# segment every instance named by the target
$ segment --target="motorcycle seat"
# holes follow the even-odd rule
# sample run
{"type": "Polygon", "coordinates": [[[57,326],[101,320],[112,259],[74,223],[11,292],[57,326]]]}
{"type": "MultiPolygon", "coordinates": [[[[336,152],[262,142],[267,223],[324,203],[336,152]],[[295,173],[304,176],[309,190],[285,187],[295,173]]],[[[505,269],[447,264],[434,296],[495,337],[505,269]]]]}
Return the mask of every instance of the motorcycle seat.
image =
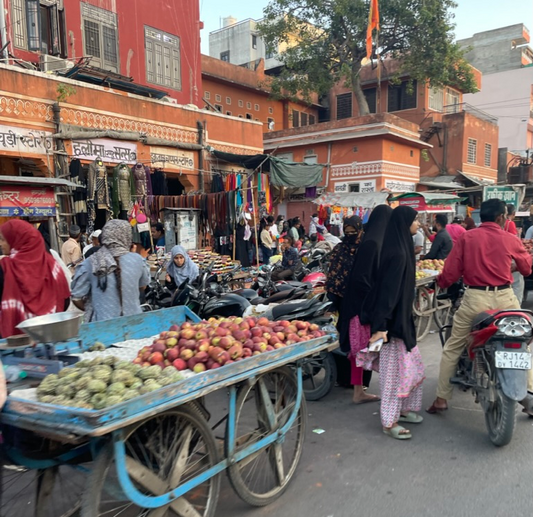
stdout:
{"type": "Polygon", "coordinates": [[[305,301],[294,303],[281,304],[272,308],[272,315],[274,320],[278,320],[284,316],[288,316],[293,313],[308,309],[313,303],[317,303],[312,300],[305,300],[305,301]]]}
{"type": "Polygon", "coordinates": [[[485,328],[491,324],[493,320],[493,313],[486,311],[475,316],[472,322],[472,330],[479,330],[485,328]]]}

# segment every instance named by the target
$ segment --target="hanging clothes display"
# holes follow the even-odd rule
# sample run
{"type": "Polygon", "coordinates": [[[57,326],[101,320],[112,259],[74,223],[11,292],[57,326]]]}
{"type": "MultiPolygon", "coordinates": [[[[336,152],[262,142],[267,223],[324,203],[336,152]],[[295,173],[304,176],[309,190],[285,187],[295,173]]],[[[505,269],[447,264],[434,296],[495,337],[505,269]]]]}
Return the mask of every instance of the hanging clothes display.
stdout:
{"type": "Polygon", "coordinates": [[[95,224],[99,229],[110,219],[112,214],[107,173],[107,169],[101,159],[97,159],[89,165],[87,184],[87,199],[88,217],[87,232],[92,233],[95,228],[95,224]]]}
{"type": "Polygon", "coordinates": [[[135,186],[131,172],[127,164],[122,163],[113,168],[113,212],[115,218],[126,219],[129,211],[131,210],[133,202],[132,197],[135,192],[135,186]]]}
{"type": "Polygon", "coordinates": [[[86,171],[83,167],[79,159],[73,159],[69,165],[69,169],[71,180],[78,185],[73,192],[74,208],[77,223],[80,228],[85,229],[88,223],[87,202],[87,176],[86,171]]]}
{"type": "Polygon", "coordinates": [[[160,169],[155,169],[151,175],[151,180],[152,192],[154,196],[164,196],[168,195],[168,186],[166,176],[164,172],[160,169]]]}

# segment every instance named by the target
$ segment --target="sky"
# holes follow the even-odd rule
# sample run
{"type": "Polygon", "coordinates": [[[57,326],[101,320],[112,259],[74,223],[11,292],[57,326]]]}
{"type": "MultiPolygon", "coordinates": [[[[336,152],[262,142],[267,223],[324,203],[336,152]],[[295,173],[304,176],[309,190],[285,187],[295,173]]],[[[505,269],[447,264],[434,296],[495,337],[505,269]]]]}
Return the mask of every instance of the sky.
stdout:
{"type": "MultiPolygon", "coordinates": [[[[455,20],[456,26],[455,33],[458,40],[472,36],[475,33],[507,26],[519,23],[523,23],[533,35],[533,0],[456,0],[458,6],[455,10],[455,20]]],[[[202,53],[209,54],[209,32],[219,29],[222,25],[222,18],[233,15],[239,22],[248,18],[257,19],[262,18],[262,9],[268,4],[268,0],[255,0],[249,3],[242,0],[200,0],[200,20],[204,22],[204,28],[201,33],[202,41],[202,53]]]]}

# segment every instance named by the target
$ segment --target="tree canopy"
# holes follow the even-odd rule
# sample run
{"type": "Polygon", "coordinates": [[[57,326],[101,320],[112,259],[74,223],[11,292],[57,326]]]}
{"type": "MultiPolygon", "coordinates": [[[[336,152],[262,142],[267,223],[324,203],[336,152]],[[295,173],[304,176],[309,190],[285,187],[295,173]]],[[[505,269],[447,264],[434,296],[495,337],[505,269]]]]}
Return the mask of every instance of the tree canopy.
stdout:
{"type": "MultiPolygon", "coordinates": [[[[268,49],[280,50],[278,58],[284,65],[281,74],[274,80],[273,91],[279,94],[284,91],[291,95],[303,95],[308,98],[313,91],[323,95],[335,84],[343,82],[354,91],[361,115],[369,112],[360,79],[361,62],[366,56],[366,35],[369,11],[369,0],[272,0],[264,11],[264,20],[258,27],[268,49]]],[[[463,52],[454,41],[453,9],[457,4],[452,0],[380,0],[380,29],[378,37],[379,58],[391,58],[397,60],[399,68],[396,73],[398,77],[406,74],[413,80],[430,83],[432,87],[455,86],[465,92],[472,92],[477,89],[471,68],[463,57],[463,52]]],[[[373,58],[376,59],[376,47],[374,43],[373,58]]]]}

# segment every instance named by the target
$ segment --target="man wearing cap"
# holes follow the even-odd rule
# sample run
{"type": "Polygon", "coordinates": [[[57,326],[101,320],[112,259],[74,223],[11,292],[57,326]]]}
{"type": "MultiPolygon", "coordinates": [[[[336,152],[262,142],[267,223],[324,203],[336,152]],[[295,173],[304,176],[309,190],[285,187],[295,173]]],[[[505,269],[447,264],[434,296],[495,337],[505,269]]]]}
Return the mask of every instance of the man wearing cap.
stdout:
{"type": "Polygon", "coordinates": [[[61,257],[65,264],[73,271],[74,265],[76,263],[82,258],[81,248],[79,243],[81,236],[81,230],[79,226],[75,225],[71,225],[69,231],[69,238],[62,246],[61,257]]]}
{"type": "Polygon", "coordinates": [[[86,245],[83,249],[83,257],[86,258],[86,255],[88,251],[94,247],[98,247],[100,246],[99,237],[103,231],[99,230],[95,230],[90,236],[90,243],[86,245]]]}

